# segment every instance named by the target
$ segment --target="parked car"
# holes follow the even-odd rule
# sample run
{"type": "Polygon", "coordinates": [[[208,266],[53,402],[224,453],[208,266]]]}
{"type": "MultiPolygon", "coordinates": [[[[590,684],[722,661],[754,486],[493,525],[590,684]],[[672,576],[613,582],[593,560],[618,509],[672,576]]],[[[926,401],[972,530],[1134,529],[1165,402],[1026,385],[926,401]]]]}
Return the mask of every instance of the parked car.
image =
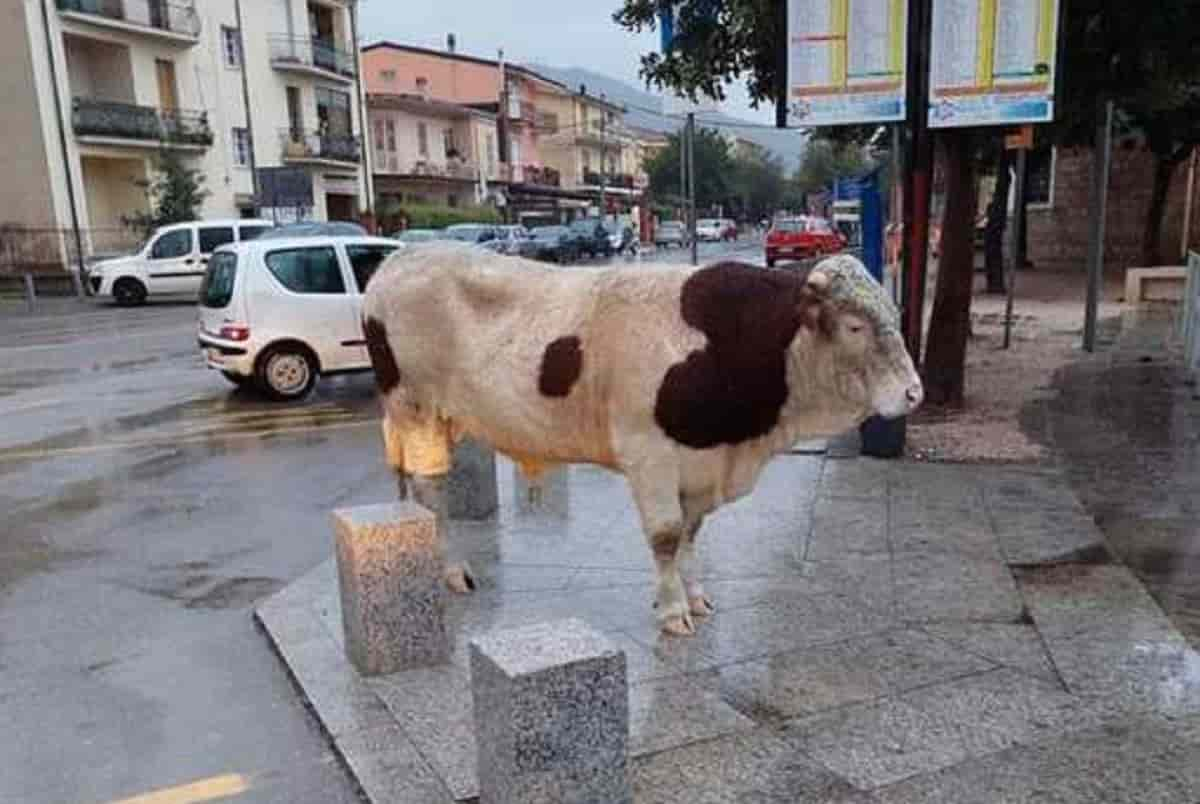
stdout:
{"type": "Polygon", "coordinates": [[[570,230],[576,242],[576,249],[579,254],[586,254],[590,257],[601,256],[611,256],[612,248],[607,231],[602,221],[595,218],[585,218],[574,221],[570,226],[570,230]]]}
{"type": "Polygon", "coordinates": [[[212,254],[200,288],[198,342],[207,367],[219,371],[236,386],[253,385],[275,400],[299,399],[309,393],[321,375],[371,369],[361,322],[363,295],[372,275],[387,256],[402,246],[394,240],[371,237],[325,237],[266,239],[227,245],[212,254]]]}
{"type": "Polygon", "coordinates": [[[612,253],[620,254],[634,249],[636,239],[635,234],[631,226],[623,224],[606,222],[604,225],[609,237],[609,241],[612,253]]]}
{"type": "Polygon", "coordinates": [[[99,261],[87,267],[85,283],[92,294],[99,297],[111,297],[118,305],[129,306],[141,304],[151,297],[170,295],[196,295],[205,273],[205,267],[215,249],[225,244],[255,240],[268,234],[274,227],[271,221],[253,219],[229,219],[171,224],[157,229],[133,255],[99,261]]]}
{"type": "Polygon", "coordinates": [[[689,242],[686,228],[682,222],[672,221],[659,223],[655,231],[655,246],[666,248],[674,245],[682,248],[687,247],[689,242]]]}
{"type": "Polygon", "coordinates": [[[530,233],[523,225],[505,225],[496,227],[496,237],[484,243],[484,247],[497,253],[515,256],[532,256],[533,250],[529,243],[530,233]]]}
{"type": "Polygon", "coordinates": [[[434,229],[406,229],[408,230],[398,231],[392,234],[391,238],[407,245],[412,244],[431,242],[448,238],[442,230],[434,229]]]}
{"type": "Polygon", "coordinates": [[[578,258],[576,238],[566,226],[540,226],[532,229],[530,235],[530,256],[536,259],[545,260],[561,263],[570,262],[578,258]]]}
{"type": "Polygon", "coordinates": [[[274,239],[287,239],[301,237],[332,236],[368,236],[367,230],[359,224],[346,221],[307,221],[287,224],[274,228],[262,236],[274,239]]]}
{"type": "Polygon", "coordinates": [[[722,239],[724,230],[721,221],[717,219],[707,218],[696,221],[696,236],[699,241],[704,242],[716,242],[722,239]]]}
{"type": "Polygon", "coordinates": [[[449,226],[444,231],[448,239],[472,243],[483,243],[495,239],[497,235],[497,227],[491,224],[462,223],[449,226]]]}
{"type": "Polygon", "coordinates": [[[765,243],[766,266],[771,267],[780,259],[803,259],[841,251],[846,246],[846,239],[836,231],[827,219],[805,216],[799,217],[781,218],[775,221],[767,235],[765,243]]]}

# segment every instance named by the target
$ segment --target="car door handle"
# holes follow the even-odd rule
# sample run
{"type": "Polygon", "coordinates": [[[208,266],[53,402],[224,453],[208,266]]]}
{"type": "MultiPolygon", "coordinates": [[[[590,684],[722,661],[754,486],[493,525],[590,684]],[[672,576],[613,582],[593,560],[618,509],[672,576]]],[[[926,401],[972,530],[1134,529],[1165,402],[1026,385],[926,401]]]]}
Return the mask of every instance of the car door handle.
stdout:
{"type": "Polygon", "coordinates": [[[195,259],[191,258],[187,258],[186,260],[185,258],[184,264],[189,265],[191,265],[195,263],[195,259]]]}

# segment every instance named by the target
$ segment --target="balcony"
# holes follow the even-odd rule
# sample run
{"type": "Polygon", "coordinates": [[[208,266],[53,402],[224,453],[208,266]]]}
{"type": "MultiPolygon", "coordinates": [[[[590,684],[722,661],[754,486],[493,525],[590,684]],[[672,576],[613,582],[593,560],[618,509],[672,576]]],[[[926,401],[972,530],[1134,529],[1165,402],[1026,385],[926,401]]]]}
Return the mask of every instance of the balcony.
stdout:
{"type": "Polygon", "coordinates": [[[478,164],[461,160],[451,160],[443,162],[435,162],[427,159],[407,160],[400,159],[394,154],[377,153],[374,165],[377,172],[407,177],[419,177],[437,180],[474,182],[478,179],[478,164]]]}
{"type": "MultiPolygon", "coordinates": [[[[615,190],[636,190],[638,182],[632,174],[622,174],[610,174],[604,177],[604,187],[615,190]]],[[[582,178],[582,185],[590,187],[600,187],[602,178],[599,173],[589,170],[584,170],[582,178]]]]}
{"type": "Polygon", "coordinates": [[[280,35],[269,36],[271,65],[279,70],[324,79],[349,83],[354,80],[356,73],[355,57],[353,53],[338,49],[331,40],[280,35]]]}
{"type": "Polygon", "coordinates": [[[205,112],[174,110],[159,110],[155,108],[124,103],[75,97],[72,106],[72,124],[76,135],[83,143],[105,145],[125,145],[137,147],[169,147],[187,150],[204,150],[213,144],[213,135],[205,112]]]}
{"type": "Polygon", "coordinates": [[[190,47],[198,43],[201,30],[201,20],[192,0],[78,0],[55,0],[60,16],[65,22],[80,23],[75,32],[82,33],[90,29],[102,29],[107,32],[118,31],[190,47]]]}
{"type": "Polygon", "coordinates": [[[358,136],[296,131],[284,128],[280,133],[283,161],[291,163],[304,163],[337,167],[355,167],[361,162],[361,142],[358,136]]]}
{"type": "Polygon", "coordinates": [[[538,111],[536,105],[528,101],[511,100],[509,103],[509,119],[513,122],[519,124],[532,126],[537,124],[538,120],[538,111]]]}
{"type": "Polygon", "coordinates": [[[539,167],[532,165],[525,165],[523,172],[523,177],[526,184],[548,187],[559,187],[561,183],[561,178],[558,171],[549,167],[539,167]]]}

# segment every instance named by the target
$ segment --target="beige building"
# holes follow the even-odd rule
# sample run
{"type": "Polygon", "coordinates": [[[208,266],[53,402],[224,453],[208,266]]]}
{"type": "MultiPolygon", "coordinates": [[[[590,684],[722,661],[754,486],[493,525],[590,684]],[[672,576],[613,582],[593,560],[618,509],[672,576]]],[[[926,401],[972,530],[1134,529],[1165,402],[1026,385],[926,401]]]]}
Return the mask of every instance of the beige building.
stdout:
{"type": "Polygon", "coordinates": [[[151,178],[159,150],[172,149],[206,177],[205,218],[281,212],[317,219],[351,219],[370,206],[369,172],[362,143],[352,0],[241,0],[241,25],[236,0],[7,0],[0,11],[0,48],[11,54],[0,82],[6,102],[0,109],[0,124],[10,141],[0,160],[6,180],[0,188],[0,223],[68,228],[76,218],[84,232],[86,252],[107,252],[126,246],[133,235],[122,224],[122,217],[146,209],[141,183],[151,178]]]}
{"type": "Polygon", "coordinates": [[[565,188],[600,192],[602,183],[607,194],[615,198],[634,199],[645,185],[637,141],[624,124],[622,107],[585,92],[560,92],[545,92],[538,99],[542,133],[541,146],[543,162],[559,172],[565,188]]]}

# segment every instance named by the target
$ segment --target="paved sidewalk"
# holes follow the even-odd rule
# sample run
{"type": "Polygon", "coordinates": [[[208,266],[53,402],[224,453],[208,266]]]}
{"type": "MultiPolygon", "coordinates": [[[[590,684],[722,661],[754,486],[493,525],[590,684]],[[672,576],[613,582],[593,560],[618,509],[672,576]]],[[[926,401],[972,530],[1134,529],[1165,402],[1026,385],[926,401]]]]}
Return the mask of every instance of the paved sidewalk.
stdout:
{"type": "Polygon", "coordinates": [[[369,679],[358,678],[343,656],[335,574],[329,561],[263,604],[256,615],[370,800],[422,804],[469,800],[478,795],[465,642],[486,630],[563,617],[581,617],[606,632],[627,652],[630,678],[632,770],[636,801],[874,803],[1183,802],[1200,800],[1200,660],[1129,570],[1110,559],[1093,524],[1065,482],[1054,474],[1030,469],[845,460],[794,454],[771,463],[752,496],[710,518],[700,535],[701,561],[717,611],[691,640],[660,636],[653,621],[650,561],[624,480],[598,469],[572,467],[563,486],[547,489],[545,507],[529,513],[516,501],[511,464],[501,465],[503,509],[495,523],[457,525],[476,545],[473,563],[485,575],[479,593],[453,601],[451,617],[457,642],[450,666],[369,679]]]}

